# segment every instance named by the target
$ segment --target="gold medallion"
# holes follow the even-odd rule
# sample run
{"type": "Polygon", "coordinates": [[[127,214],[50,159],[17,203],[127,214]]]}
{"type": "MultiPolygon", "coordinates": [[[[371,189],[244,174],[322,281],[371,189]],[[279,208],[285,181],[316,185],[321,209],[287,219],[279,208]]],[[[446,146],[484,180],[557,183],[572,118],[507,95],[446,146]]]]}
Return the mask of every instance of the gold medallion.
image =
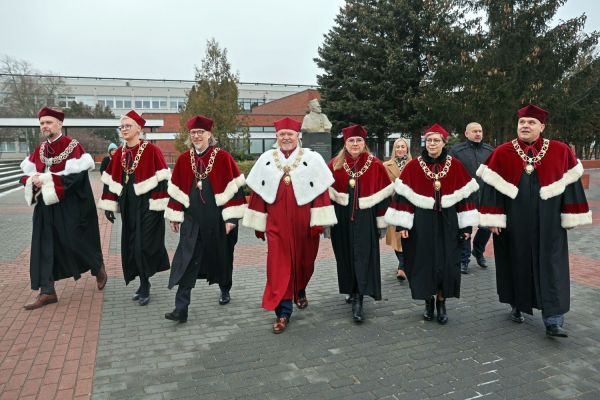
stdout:
{"type": "Polygon", "coordinates": [[[284,178],[284,183],[287,185],[289,185],[291,181],[291,177],[289,175],[285,175],[284,178]]]}
{"type": "Polygon", "coordinates": [[[442,186],[440,181],[439,180],[435,180],[434,183],[434,187],[435,191],[439,191],[441,190],[441,186],[442,186]]]}
{"type": "Polygon", "coordinates": [[[356,184],[356,180],[354,178],[350,178],[349,181],[349,186],[352,188],[354,188],[356,184]]]}
{"type": "Polygon", "coordinates": [[[202,190],[202,180],[199,180],[197,184],[198,189],[201,190],[202,190]]]}
{"type": "Polygon", "coordinates": [[[529,175],[534,171],[534,166],[531,164],[527,164],[525,168],[525,172],[529,175]]]}
{"type": "Polygon", "coordinates": [[[129,180],[129,175],[127,174],[126,173],[125,182],[127,184],[129,180]]]}

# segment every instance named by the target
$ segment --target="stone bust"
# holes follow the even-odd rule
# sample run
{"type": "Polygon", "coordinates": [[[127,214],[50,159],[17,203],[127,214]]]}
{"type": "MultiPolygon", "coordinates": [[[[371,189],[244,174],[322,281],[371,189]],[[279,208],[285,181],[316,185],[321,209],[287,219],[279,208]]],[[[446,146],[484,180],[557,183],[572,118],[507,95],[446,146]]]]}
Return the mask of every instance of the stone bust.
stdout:
{"type": "Polygon", "coordinates": [[[304,117],[301,129],[302,132],[313,133],[329,133],[331,129],[332,125],[326,115],[321,113],[321,107],[317,99],[311,99],[308,104],[310,112],[304,117]]]}

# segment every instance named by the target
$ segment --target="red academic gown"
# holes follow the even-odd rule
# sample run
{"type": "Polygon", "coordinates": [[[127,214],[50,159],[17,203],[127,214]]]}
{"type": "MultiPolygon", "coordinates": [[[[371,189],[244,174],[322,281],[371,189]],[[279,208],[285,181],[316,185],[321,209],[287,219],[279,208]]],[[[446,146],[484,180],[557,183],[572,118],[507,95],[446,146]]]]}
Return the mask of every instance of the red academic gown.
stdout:
{"type": "Polygon", "coordinates": [[[248,207],[244,216],[243,225],[265,233],[268,245],[267,264],[267,281],[263,296],[262,307],[268,310],[275,310],[282,300],[297,300],[298,292],[306,288],[312,275],[319,244],[318,228],[332,225],[336,223],[335,213],[330,201],[327,189],[334,180],[321,156],[307,149],[303,149],[304,153],[296,168],[290,172],[291,184],[284,183],[284,174],[276,166],[273,153],[277,151],[282,164],[292,164],[301,148],[296,148],[287,159],[279,149],[267,151],[257,160],[246,181],[249,187],[253,190],[248,207]]]}

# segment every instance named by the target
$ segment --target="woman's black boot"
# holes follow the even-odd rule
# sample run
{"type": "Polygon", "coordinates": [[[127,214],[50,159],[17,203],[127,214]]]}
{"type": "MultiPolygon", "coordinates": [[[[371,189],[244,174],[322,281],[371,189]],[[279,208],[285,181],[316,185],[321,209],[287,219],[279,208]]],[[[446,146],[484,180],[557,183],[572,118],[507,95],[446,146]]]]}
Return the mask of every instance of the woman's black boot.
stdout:
{"type": "Polygon", "coordinates": [[[363,295],[361,295],[355,294],[353,298],[353,320],[356,322],[361,322],[364,320],[363,315],[363,295]]]}
{"type": "Polygon", "coordinates": [[[430,298],[425,300],[425,311],[423,315],[424,319],[424,320],[429,321],[433,320],[434,314],[435,301],[435,297],[431,296],[430,298]]]}
{"type": "Polygon", "coordinates": [[[445,324],[449,321],[448,320],[445,304],[445,299],[440,300],[439,298],[436,303],[437,313],[437,319],[439,324],[445,324]]]}

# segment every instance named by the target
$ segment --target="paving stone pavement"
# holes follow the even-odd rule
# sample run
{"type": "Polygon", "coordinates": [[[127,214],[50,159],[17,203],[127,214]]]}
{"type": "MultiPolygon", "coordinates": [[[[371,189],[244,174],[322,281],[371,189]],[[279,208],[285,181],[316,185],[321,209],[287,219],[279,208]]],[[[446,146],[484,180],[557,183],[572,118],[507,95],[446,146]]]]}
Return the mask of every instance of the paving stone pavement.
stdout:
{"type": "MultiPolygon", "coordinates": [[[[461,299],[448,299],[449,323],[444,326],[422,320],[423,303],[411,300],[408,284],[395,280],[395,255],[382,244],[382,301],[365,300],[366,322],[359,326],[351,321],[351,308],[338,292],[335,265],[329,240],[322,241],[315,273],[308,288],[309,307],[303,311],[295,309],[289,327],[281,336],[270,333],[273,314],[259,308],[265,281],[266,246],[249,231],[242,228],[237,248],[231,303],[223,307],[218,304],[219,287],[199,281],[192,294],[189,321],[180,325],[164,319],[164,313],[173,310],[175,290],[167,290],[168,271],[152,278],[152,301],[145,308],[130,300],[137,282],[125,287],[120,270],[119,224],[112,226],[101,219],[101,232],[110,278],[104,292],[97,292],[89,275],[77,282],[61,280],[59,287],[60,303],[29,313],[20,308],[31,294],[27,276],[31,210],[23,207],[21,191],[0,198],[0,236],[5,250],[0,257],[0,400],[16,398],[171,399],[491,399],[600,399],[600,327],[595,306],[600,290],[600,170],[594,170],[588,195],[595,213],[595,225],[569,231],[572,280],[572,307],[565,320],[570,337],[562,340],[546,338],[539,312],[517,325],[508,319],[509,308],[497,302],[493,261],[487,270],[472,264],[470,274],[463,276],[461,299]]],[[[167,233],[167,247],[171,255],[176,246],[177,236],[167,233]]]]}

